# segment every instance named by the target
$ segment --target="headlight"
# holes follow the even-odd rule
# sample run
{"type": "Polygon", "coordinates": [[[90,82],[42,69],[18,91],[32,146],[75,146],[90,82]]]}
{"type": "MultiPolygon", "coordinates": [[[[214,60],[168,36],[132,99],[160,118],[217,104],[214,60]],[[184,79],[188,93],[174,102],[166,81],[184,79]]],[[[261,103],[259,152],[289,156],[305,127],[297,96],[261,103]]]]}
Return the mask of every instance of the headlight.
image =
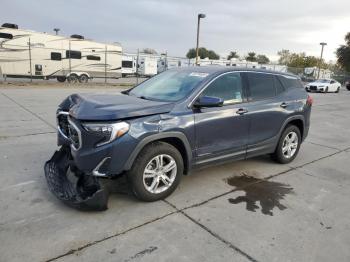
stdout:
{"type": "Polygon", "coordinates": [[[82,124],[85,130],[92,133],[97,134],[95,135],[101,136],[101,140],[95,145],[97,146],[101,146],[109,143],[122,136],[128,132],[129,130],[130,125],[126,122],[120,122],[116,123],[84,123],[82,124]]]}

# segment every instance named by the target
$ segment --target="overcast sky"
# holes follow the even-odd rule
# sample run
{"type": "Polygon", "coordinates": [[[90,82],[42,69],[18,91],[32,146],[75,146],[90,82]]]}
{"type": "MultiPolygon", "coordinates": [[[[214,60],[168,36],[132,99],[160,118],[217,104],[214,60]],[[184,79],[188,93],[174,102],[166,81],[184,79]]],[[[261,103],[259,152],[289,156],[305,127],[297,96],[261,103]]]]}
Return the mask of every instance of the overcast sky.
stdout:
{"type": "Polygon", "coordinates": [[[1,0],[1,23],[8,22],[16,23],[22,28],[38,31],[51,32],[53,28],[57,27],[61,29],[60,34],[69,35],[76,33],[95,40],[105,42],[117,42],[121,43],[125,51],[134,51],[138,48],[152,47],[159,52],[167,51],[169,55],[184,56],[188,49],[195,46],[197,13],[204,13],[208,16],[201,21],[200,45],[212,49],[224,57],[232,50],[236,51],[241,55],[245,55],[250,51],[268,55],[273,60],[277,60],[277,50],[288,49],[293,52],[305,52],[309,55],[320,56],[320,42],[328,42],[324,55],[326,60],[335,60],[334,50],[344,41],[344,36],[350,29],[350,0],[252,0],[248,1],[238,0],[136,0],[122,1],[102,0],[96,1],[84,0],[37,0],[33,1],[23,0],[1,0]]]}

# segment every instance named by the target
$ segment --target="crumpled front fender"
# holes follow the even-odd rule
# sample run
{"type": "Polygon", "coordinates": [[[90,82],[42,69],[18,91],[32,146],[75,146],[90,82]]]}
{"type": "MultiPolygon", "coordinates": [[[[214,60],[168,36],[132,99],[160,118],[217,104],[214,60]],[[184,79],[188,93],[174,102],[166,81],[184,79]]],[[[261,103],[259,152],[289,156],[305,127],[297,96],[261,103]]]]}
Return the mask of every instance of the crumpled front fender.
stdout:
{"type": "Polygon", "coordinates": [[[72,172],[70,166],[70,150],[65,147],[61,147],[61,149],[55,152],[51,159],[46,162],[44,168],[46,178],[49,190],[60,200],[69,206],[82,210],[93,210],[102,211],[107,209],[108,195],[108,190],[100,183],[98,178],[90,175],[86,175],[82,174],[78,175],[75,182],[66,175],[70,172],[72,172]]]}

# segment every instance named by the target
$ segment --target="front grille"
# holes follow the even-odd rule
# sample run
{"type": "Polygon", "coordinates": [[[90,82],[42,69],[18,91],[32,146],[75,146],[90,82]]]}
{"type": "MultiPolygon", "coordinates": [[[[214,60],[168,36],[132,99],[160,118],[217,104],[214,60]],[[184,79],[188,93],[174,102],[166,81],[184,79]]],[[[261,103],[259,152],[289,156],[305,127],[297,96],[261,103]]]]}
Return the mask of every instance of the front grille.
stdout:
{"type": "Polygon", "coordinates": [[[73,146],[76,150],[80,148],[80,132],[76,127],[70,120],[69,123],[69,127],[68,125],[69,134],[69,138],[73,146]]]}
{"type": "Polygon", "coordinates": [[[61,134],[66,138],[68,138],[69,133],[68,126],[69,128],[68,116],[68,112],[67,112],[62,111],[57,113],[57,120],[58,128],[61,134]]]}
{"type": "Polygon", "coordinates": [[[76,150],[80,149],[81,145],[81,134],[79,129],[69,116],[68,112],[67,112],[62,111],[57,113],[57,119],[58,129],[61,134],[67,139],[70,140],[71,143],[74,149],[76,150]]]}
{"type": "Polygon", "coordinates": [[[310,86],[310,90],[317,90],[317,86],[310,86]]]}

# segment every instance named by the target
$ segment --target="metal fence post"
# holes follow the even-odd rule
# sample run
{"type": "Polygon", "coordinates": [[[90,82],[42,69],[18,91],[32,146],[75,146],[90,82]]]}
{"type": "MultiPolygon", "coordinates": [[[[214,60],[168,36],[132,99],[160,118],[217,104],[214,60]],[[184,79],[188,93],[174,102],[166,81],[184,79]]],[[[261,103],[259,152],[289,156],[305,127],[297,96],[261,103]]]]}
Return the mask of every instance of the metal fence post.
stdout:
{"type": "Polygon", "coordinates": [[[29,50],[28,48],[29,52],[29,58],[30,74],[30,82],[32,82],[32,64],[31,49],[31,41],[29,36],[29,43],[28,41],[29,50]]]}
{"type": "Polygon", "coordinates": [[[69,74],[71,74],[71,40],[69,40],[69,74]]]}
{"type": "Polygon", "coordinates": [[[107,83],[107,45],[105,45],[105,73],[104,71],[105,75],[105,83],[107,83]]]}
{"type": "Polygon", "coordinates": [[[136,69],[136,85],[138,85],[139,81],[139,49],[137,49],[137,54],[136,69]]]}

